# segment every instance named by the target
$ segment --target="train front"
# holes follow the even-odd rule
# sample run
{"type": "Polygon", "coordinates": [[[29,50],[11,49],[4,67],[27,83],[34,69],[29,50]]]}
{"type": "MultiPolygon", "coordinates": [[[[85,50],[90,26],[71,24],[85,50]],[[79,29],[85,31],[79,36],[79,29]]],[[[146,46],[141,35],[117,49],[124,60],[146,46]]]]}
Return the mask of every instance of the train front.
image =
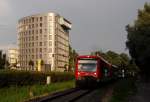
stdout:
{"type": "Polygon", "coordinates": [[[76,81],[76,86],[88,86],[92,84],[97,83],[99,80],[99,70],[98,66],[99,68],[98,63],[99,63],[98,58],[97,56],[80,56],[77,58],[76,65],[75,75],[76,81]]]}

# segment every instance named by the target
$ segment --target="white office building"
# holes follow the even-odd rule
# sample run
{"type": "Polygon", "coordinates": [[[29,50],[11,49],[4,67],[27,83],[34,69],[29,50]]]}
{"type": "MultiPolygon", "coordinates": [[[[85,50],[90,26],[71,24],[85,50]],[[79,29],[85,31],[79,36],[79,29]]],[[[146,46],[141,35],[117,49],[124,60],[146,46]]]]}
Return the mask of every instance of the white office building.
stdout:
{"type": "Polygon", "coordinates": [[[19,60],[20,66],[22,70],[29,70],[48,71],[64,71],[66,66],[68,65],[69,57],[69,31],[71,28],[71,23],[66,19],[58,14],[51,12],[50,13],[38,14],[29,16],[22,18],[18,21],[18,36],[19,56],[19,60]]]}

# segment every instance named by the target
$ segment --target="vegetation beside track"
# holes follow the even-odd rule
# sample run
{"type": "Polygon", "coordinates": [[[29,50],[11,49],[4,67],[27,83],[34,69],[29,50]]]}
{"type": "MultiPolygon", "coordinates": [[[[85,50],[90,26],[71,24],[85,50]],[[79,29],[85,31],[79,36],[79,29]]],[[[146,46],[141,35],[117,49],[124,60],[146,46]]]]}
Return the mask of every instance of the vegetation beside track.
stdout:
{"type": "Polygon", "coordinates": [[[136,93],[137,89],[135,84],[135,80],[132,78],[126,78],[128,79],[123,79],[118,81],[118,82],[115,86],[113,90],[112,97],[111,96],[110,102],[128,102],[128,98],[136,93]]]}
{"type": "Polygon", "coordinates": [[[31,98],[37,97],[49,94],[50,93],[51,93],[67,89],[74,87],[74,80],[70,81],[56,83],[53,83],[49,85],[40,85],[24,86],[21,87],[21,86],[18,87],[17,85],[16,87],[14,86],[2,88],[0,88],[0,102],[22,102],[31,98]]]}
{"type": "Polygon", "coordinates": [[[40,85],[46,84],[47,76],[50,76],[51,78],[51,82],[53,83],[66,81],[73,80],[74,78],[74,74],[70,72],[71,73],[67,72],[52,72],[46,73],[31,71],[33,72],[29,71],[31,72],[27,71],[23,71],[9,70],[0,70],[0,87],[18,86],[24,86],[38,84],[42,84],[40,85]]]}

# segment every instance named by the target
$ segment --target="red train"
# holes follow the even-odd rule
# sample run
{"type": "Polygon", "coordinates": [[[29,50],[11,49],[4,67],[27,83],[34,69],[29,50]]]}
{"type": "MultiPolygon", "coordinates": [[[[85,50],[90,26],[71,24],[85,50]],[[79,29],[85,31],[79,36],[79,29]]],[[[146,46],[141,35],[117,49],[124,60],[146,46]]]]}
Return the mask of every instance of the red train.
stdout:
{"type": "Polygon", "coordinates": [[[105,81],[111,80],[115,75],[116,66],[113,65],[109,63],[100,56],[92,56],[87,55],[85,56],[78,56],[77,58],[75,72],[76,86],[89,85],[96,83],[102,82],[105,81]]]}

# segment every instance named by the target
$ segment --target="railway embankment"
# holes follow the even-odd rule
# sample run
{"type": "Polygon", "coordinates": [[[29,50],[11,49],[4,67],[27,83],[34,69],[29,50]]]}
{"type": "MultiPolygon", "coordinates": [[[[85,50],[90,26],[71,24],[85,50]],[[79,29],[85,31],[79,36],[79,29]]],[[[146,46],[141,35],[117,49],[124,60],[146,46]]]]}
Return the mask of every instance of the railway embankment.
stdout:
{"type": "Polygon", "coordinates": [[[53,83],[49,85],[39,85],[23,86],[14,86],[2,88],[0,88],[0,102],[23,102],[30,99],[40,97],[46,96],[51,93],[53,93],[64,90],[74,87],[74,81],[72,80],[73,81],[69,81],[63,82],[53,83]]]}
{"type": "Polygon", "coordinates": [[[61,90],[65,90],[69,88],[75,87],[74,82],[74,77],[73,73],[65,73],[55,72],[45,73],[24,71],[8,70],[0,70],[0,102],[23,102],[24,100],[28,100],[28,99],[37,97],[42,96],[40,97],[50,94],[48,93],[56,92],[61,90]],[[48,76],[50,77],[48,81],[47,82],[48,76]],[[48,83],[49,81],[49,85],[48,83]]]}
{"type": "Polygon", "coordinates": [[[122,79],[117,82],[116,82],[114,86],[108,90],[108,94],[107,92],[104,98],[103,96],[103,101],[101,102],[129,102],[129,97],[133,96],[137,91],[136,82],[134,78],[124,78],[126,79],[122,79]]]}
{"type": "Polygon", "coordinates": [[[137,91],[135,95],[134,93],[134,95],[130,97],[128,102],[150,102],[150,80],[148,81],[146,81],[142,79],[138,80],[136,82],[137,91]]]}

